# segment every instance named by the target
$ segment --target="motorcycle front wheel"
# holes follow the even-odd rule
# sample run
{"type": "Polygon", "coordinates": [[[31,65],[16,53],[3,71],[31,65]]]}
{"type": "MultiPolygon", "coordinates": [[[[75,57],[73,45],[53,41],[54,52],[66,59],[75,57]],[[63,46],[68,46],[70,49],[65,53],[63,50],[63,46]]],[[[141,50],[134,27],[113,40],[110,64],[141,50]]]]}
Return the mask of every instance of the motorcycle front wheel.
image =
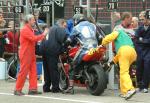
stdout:
{"type": "Polygon", "coordinates": [[[66,90],[68,88],[69,84],[69,80],[67,76],[61,67],[59,71],[60,73],[59,86],[61,90],[66,90]]]}

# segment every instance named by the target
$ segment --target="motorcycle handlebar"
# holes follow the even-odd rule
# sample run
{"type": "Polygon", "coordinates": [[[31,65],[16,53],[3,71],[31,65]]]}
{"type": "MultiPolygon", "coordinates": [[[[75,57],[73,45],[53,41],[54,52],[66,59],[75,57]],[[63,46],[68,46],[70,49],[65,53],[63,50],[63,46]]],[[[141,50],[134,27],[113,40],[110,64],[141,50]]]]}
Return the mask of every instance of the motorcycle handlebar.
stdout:
{"type": "Polygon", "coordinates": [[[77,37],[77,39],[81,45],[85,44],[77,37]]]}

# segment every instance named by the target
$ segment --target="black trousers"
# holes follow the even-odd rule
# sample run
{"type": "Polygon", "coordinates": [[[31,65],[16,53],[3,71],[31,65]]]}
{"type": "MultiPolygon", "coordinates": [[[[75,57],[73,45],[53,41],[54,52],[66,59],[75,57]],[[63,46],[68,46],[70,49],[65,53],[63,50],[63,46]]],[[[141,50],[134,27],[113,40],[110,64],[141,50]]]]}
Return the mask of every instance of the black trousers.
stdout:
{"type": "Polygon", "coordinates": [[[150,61],[150,53],[149,56],[145,57],[144,60],[144,66],[143,77],[143,81],[144,85],[143,88],[147,88],[148,89],[149,88],[150,80],[150,69],[149,65],[150,61]]]}
{"type": "Polygon", "coordinates": [[[150,79],[150,70],[149,66],[150,60],[150,53],[146,52],[148,53],[146,55],[142,55],[141,57],[140,53],[137,59],[137,66],[136,73],[137,79],[138,87],[142,89],[144,88],[148,88],[149,87],[150,79]]]}
{"type": "Polygon", "coordinates": [[[137,80],[138,88],[142,89],[144,84],[143,82],[143,78],[144,66],[144,59],[143,61],[142,56],[138,55],[137,57],[136,66],[137,64],[136,71],[136,76],[137,80]]]}
{"type": "Polygon", "coordinates": [[[45,53],[42,57],[43,61],[43,65],[44,75],[44,80],[43,91],[50,91],[51,82],[50,73],[50,69],[48,67],[48,63],[49,63],[47,58],[46,57],[45,53]]]}
{"type": "Polygon", "coordinates": [[[4,49],[4,48],[1,44],[0,46],[0,57],[3,57],[4,49]]]}
{"type": "Polygon", "coordinates": [[[44,69],[44,79],[45,83],[43,87],[43,88],[47,89],[48,88],[52,85],[52,89],[53,91],[58,90],[59,90],[59,75],[58,66],[58,62],[59,56],[57,55],[53,55],[55,54],[51,55],[48,54],[46,55],[45,56],[46,61],[45,59],[46,63],[44,64],[46,65],[44,69]]]}

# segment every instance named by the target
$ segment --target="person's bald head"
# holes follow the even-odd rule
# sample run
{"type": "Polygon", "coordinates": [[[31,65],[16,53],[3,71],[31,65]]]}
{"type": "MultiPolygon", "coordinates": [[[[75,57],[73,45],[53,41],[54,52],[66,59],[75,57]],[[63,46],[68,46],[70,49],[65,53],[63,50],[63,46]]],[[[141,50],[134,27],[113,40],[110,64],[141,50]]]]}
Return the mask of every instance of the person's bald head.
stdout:
{"type": "Polygon", "coordinates": [[[58,26],[63,28],[67,28],[67,23],[65,19],[58,19],[56,23],[57,26],[58,24],[58,26]]]}
{"type": "Polygon", "coordinates": [[[138,23],[139,21],[138,17],[132,17],[132,26],[133,28],[137,28],[138,27],[138,23]]]}

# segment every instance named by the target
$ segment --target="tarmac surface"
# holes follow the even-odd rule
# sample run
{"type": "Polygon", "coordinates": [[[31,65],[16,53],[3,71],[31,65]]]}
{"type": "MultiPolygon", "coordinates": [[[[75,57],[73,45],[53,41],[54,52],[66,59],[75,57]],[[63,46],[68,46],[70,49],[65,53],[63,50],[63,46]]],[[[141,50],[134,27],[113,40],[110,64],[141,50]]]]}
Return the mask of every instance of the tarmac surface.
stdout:
{"type": "MultiPolygon", "coordinates": [[[[88,93],[88,92],[85,87],[75,87],[75,94],[73,95],[69,94],[55,93],[44,93],[40,95],[33,95],[17,96],[13,95],[13,93],[15,85],[15,81],[10,80],[4,81],[6,80],[0,80],[0,103],[150,103],[150,92],[148,93],[136,93],[131,99],[127,100],[118,96],[119,94],[119,90],[112,90],[106,89],[104,93],[102,95],[98,96],[94,96],[88,93]]],[[[23,91],[26,95],[28,92],[28,81],[26,81],[26,83],[23,89],[23,91]]],[[[39,91],[42,91],[42,86],[39,86],[39,91]]]]}

